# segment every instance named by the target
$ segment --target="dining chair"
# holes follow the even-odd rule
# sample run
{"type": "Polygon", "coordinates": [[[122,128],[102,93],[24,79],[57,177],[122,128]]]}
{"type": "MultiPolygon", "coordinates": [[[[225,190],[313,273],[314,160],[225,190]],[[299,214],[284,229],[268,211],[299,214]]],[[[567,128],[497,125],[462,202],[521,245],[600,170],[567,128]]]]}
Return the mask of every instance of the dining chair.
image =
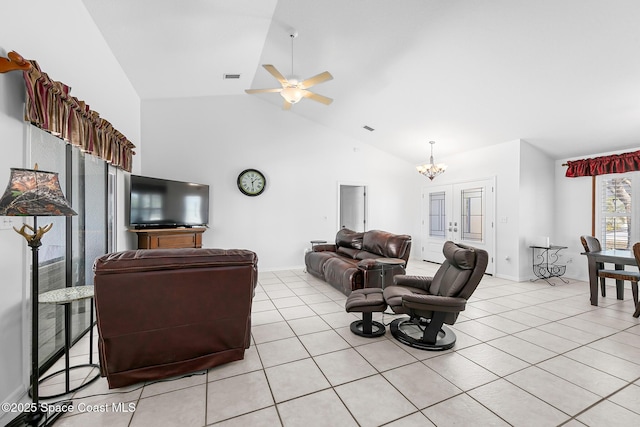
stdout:
{"type": "MultiPolygon", "coordinates": [[[[600,243],[598,239],[592,236],[586,235],[579,237],[584,248],[585,252],[591,252],[600,251],[601,247],[600,243]]],[[[601,293],[602,297],[606,297],[605,277],[600,277],[601,293]]],[[[598,262],[596,264],[598,271],[603,270],[604,268],[604,263],[598,262]]]]}
{"type": "MultiPolygon", "coordinates": [[[[640,267],[640,242],[633,244],[633,251],[636,262],[640,267]]],[[[637,318],[640,317],[640,302],[636,302],[636,308],[633,317],[637,318]]]]}
{"type": "MultiPolygon", "coordinates": [[[[604,263],[597,263],[597,275],[600,279],[601,289],[601,293],[604,298],[606,296],[605,281],[606,278],[610,278],[619,281],[630,281],[634,304],[638,305],[638,283],[640,280],[640,273],[638,272],[614,269],[615,270],[605,269],[604,267],[604,263]]],[[[586,252],[593,252],[602,250],[601,245],[598,239],[592,236],[584,235],[580,237],[583,246],[586,252]]],[[[623,299],[624,287],[620,287],[618,290],[619,299],[623,299]]]]}

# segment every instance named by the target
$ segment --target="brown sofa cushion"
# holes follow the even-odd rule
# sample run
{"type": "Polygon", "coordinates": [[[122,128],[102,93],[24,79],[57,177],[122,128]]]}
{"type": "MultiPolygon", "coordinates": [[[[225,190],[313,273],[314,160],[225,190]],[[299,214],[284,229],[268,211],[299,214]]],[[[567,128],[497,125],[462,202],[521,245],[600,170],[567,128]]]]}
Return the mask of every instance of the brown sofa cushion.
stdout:
{"type": "Polygon", "coordinates": [[[384,256],[379,254],[366,251],[362,250],[364,251],[359,251],[356,255],[357,260],[373,259],[384,258],[384,256]]]}
{"type": "Polygon", "coordinates": [[[356,249],[349,247],[338,246],[336,251],[339,255],[354,259],[356,258],[359,252],[362,252],[358,249],[356,249]]]}
{"type": "Polygon", "coordinates": [[[335,286],[337,285],[342,292],[349,290],[349,294],[352,289],[363,288],[363,275],[353,260],[351,260],[336,256],[328,260],[324,265],[324,280],[335,286]]]}
{"type": "Polygon", "coordinates": [[[344,247],[356,249],[362,249],[363,245],[363,237],[365,233],[361,232],[357,232],[347,229],[341,229],[336,235],[336,246],[340,247],[344,247]]]}
{"type": "Polygon", "coordinates": [[[398,235],[383,231],[377,230],[371,230],[364,233],[363,242],[363,250],[388,258],[400,258],[406,261],[408,260],[408,255],[411,243],[411,237],[407,235],[398,235]]]}

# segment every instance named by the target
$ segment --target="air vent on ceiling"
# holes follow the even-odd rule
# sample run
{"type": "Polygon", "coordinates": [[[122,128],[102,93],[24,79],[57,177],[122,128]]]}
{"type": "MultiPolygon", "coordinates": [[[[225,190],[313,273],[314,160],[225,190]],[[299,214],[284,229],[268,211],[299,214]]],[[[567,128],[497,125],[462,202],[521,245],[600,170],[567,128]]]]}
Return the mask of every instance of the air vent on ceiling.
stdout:
{"type": "Polygon", "coordinates": [[[372,132],[372,131],[376,130],[375,129],[369,126],[366,125],[362,127],[364,128],[364,129],[372,132]]]}
{"type": "Polygon", "coordinates": [[[241,75],[242,74],[233,74],[227,73],[223,75],[223,79],[240,79],[241,75]]]}

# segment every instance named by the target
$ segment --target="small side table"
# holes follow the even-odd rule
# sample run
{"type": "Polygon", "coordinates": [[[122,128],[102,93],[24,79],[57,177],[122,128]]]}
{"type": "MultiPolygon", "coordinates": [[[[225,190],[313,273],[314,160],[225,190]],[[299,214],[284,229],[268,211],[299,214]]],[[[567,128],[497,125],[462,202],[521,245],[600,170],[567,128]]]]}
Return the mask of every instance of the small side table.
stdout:
{"type": "Polygon", "coordinates": [[[39,295],[39,303],[44,304],[53,304],[64,305],[65,325],[65,369],[53,373],[39,380],[40,383],[60,374],[65,372],[65,392],[49,396],[44,396],[40,395],[41,398],[57,398],[76,391],[84,387],[97,380],[100,376],[99,365],[93,363],[93,324],[94,320],[93,311],[94,285],[67,287],[46,292],[39,295]],[[71,303],[78,300],[91,299],[90,322],[91,327],[89,333],[90,348],[89,351],[89,364],[78,365],[70,367],[70,359],[69,352],[71,345],[71,303]],[[95,376],[79,386],[72,389],[70,387],[70,371],[74,369],[87,367],[99,369],[95,376]]]}
{"type": "Polygon", "coordinates": [[[381,284],[382,289],[384,289],[386,285],[386,279],[385,270],[392,270],[396,266],[400,266],[404,267],[406,263],[403,259],[395,258],[379,258],[375,260],[376,264],[380,266],[381,284]]]}
{"type": "Polygon", "coordinates": [[[324,244],[328,242],[325,240],[311,240],[310,242],[312,246],[311,245],[312,249],[314,246],[320,244],[324,244]]]}
{"type": "Polygon", "coordinates": [[[540,246],[532,245],[531,247],[533,254],[532,265],[533,271],[537,278],[531,280],[534,281],[541,279],[545,280],[550,286],[555,286],[555,284],[549,281],[550,278],[557,277],[565,283],[569,283],[568,281],[561,277],[566,272],[566,265],[558,264],[559,257],[558,253],[562,250],[568,248],[565,246],[559,246],[555,245],[545,246],[540,246]]]}

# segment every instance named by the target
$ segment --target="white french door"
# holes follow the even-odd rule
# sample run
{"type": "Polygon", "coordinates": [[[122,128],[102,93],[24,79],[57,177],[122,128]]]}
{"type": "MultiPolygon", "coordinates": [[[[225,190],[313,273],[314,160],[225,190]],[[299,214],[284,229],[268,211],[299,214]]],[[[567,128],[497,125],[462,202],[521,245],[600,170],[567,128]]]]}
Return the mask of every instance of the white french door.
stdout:
{"type": "Polygon", "coordinates": [[[440,263],[444,261],[442,250],[444,242],[448,240],[483,249],[489,253],[489,263],[486,270],[486,274],[494,274],[494,222],[495,178],[482,180],[424,188],[422,197],[423,201],[422,217],[423,231],[422,260],[440,263]]]}

